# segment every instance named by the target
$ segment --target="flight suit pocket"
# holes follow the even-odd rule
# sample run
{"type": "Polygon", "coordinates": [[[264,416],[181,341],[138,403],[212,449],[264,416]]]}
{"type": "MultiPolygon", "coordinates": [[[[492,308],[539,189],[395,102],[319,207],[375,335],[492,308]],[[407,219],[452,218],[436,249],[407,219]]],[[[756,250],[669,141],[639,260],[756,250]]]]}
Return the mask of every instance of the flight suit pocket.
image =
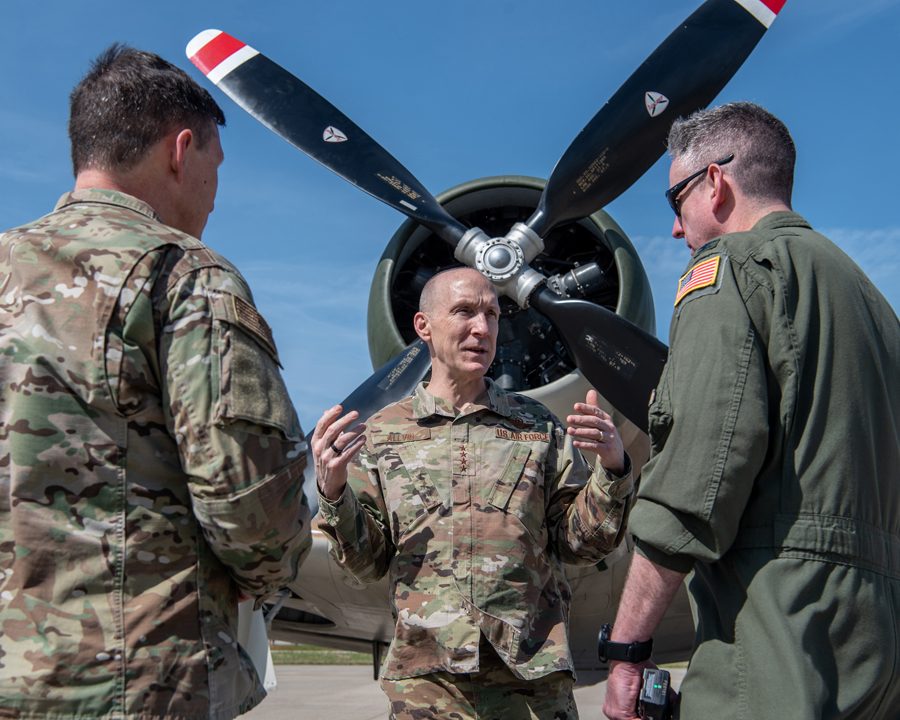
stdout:
{"type": "Polygon", "coordinates": [[[670,385],[671,351],[664,367],[657,387],[653,394],[648,413],[649,428],[648,433],[653,447],[661,447],[665,442],[671,429],[673,419],[672,415],[670,385]]]}

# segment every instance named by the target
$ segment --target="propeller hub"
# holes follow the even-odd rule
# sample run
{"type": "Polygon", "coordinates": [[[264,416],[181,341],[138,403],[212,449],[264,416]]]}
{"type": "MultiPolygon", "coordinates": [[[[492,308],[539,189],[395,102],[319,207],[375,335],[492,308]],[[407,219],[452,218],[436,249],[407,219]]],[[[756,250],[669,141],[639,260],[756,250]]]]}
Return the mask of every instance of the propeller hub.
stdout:
{"type": "Polygon", "coordinates": [[[503,268],[510,265],[514,260],[513,255],[507,248],[499,247],[494,247],[487,254],[486,263],[492,267],[503,268]]]}
{"type": "Polygon", "coordinates": [[[455,249],[454,256],[463,263],[476,269],[497,284],[502,285],[522,271],[527,262],[522,247],[514,240],[507,237],[489,238],[483,231],[476,227],[467,231],[455,249]]]}
{"type": "Polygon", "coordinates": [[[543,246],[541,240],[521,223],[516,223],[506,237],[489,238],[481,229],[474,227],[466,232],[454,250],[454,257],[464,264],[476,269],[490,279],[497,288],[498,292],[513,298],[521,308],[528,308],[528,298],[535,287],[543,282],[546,278],[527,264],[528,258],[536,256],[543,246]]]}
{"type": "Polygon", "coordinates": [[[501,282],[510,278],[524,265],[524,256],[520,247],[505,238],[494,238],[483,245],[476,254],[476,268],[488,276],[491,280],[501,282]]]}

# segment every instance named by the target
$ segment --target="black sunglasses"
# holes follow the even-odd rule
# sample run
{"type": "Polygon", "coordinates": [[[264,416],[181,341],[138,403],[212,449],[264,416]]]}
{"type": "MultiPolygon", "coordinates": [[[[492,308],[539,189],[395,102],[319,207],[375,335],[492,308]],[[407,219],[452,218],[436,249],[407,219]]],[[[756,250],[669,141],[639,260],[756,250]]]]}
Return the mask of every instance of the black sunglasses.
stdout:
{"type": "Polygon", "coordinates": [[[730,162],[735,158],[733,153],[722,159],[714,162],[671,187],[665,194],[667,201],[677,217],[681,216],[680,206],[677,197],[691,181],[707,172],[712,165],[723,165],[730,162]]]}

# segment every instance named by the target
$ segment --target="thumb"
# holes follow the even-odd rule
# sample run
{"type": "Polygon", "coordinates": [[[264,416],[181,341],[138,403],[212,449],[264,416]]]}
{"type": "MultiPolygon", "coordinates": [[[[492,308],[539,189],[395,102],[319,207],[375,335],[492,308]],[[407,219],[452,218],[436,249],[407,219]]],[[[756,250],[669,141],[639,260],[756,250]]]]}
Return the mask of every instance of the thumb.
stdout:
{"type": "Polygon", "coordinates": [[[599,397],[597,391],[592,389],[587,392],[586,399],[586,404],[595,406],[599,406],[599,397]]]}

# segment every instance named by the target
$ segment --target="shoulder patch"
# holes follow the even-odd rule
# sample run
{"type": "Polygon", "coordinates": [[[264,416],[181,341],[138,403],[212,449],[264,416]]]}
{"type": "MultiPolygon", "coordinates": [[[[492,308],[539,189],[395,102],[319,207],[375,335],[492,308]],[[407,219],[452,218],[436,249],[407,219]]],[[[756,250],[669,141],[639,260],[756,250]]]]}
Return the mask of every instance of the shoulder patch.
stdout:
{"type": "Polygon", "coordinates": [[[431,428],[419,428],[414,430],[389,432],[377,435],[372,438],[373,445],[379,445],[393,443],[398,443],[427,440],[431,438],[431,428]]]}
{"type": "Polygon", "coordinates": [[[277,360],[278,356],[271,328],[262,316],[254,306],[239,296],[229,293],[223,293],[225,301],[225,308],[227,321],[240,327],[251,335],[272,353],[277,360]]]}
{"type": "Polygon", "coordinates": [[[690,293],[697,290],[715,285],[718,279],[721,262],[721,256],[716,256],[696,265],[680,279],[674,305],[676,308],[683,298],[690,293]]]}

